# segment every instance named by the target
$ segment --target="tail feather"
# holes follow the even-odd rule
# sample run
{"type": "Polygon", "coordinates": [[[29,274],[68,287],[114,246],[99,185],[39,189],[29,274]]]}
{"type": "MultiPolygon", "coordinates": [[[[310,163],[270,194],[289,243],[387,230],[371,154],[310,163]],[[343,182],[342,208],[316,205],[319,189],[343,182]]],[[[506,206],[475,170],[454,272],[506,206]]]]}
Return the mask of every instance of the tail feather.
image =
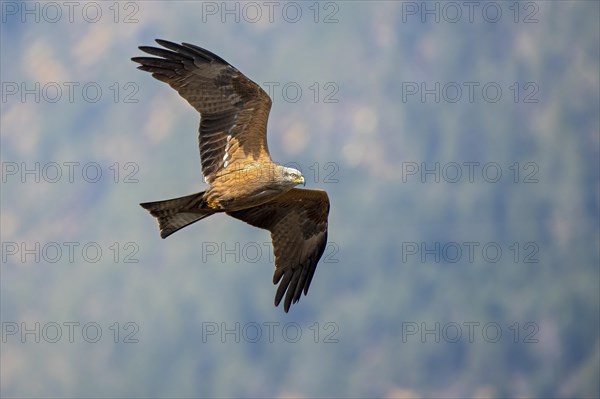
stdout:
{"type": "Polygon", "coordinates": [[[161,238],[165,238],[184,227],[196,222],[211,215],[216,212],[206,207],[203,198],[204,192],[167,200],[139,204],[145,209],[149,211],[151,215],[157,218],[160,230],[161,238]]]}

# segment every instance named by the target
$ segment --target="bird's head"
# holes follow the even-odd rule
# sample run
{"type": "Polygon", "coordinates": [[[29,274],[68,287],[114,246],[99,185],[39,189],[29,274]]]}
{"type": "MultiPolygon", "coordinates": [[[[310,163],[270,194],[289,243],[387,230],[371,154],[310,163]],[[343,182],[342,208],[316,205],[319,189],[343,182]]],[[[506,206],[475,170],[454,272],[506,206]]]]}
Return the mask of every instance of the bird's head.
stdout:
{"type": "Polygon", "coordinates": [[[289,167],[283,167],[282,165],[281,169],[283,178],[286,182],[294,183],[292,184],[295,185],[301,184],[305,185],[305,179],[301,172],[299,170],[289,167]]]}

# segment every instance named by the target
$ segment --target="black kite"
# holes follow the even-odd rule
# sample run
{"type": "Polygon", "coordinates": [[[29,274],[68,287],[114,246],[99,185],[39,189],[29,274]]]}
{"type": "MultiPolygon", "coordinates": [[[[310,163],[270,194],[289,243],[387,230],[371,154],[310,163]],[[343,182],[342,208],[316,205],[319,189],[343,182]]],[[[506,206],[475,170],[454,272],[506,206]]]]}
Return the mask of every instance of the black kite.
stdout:
{"type": "Polygon", "coordinates": [[[251,225],[270,231],[274,247],[275,263],[274,284],[279,284],[275,298],[275,306],[278,306],[285,294],[284,309],[287,313],[291,304],[300,300],[302,290],[306,295],[327,241],[329,202],[327,192],[320,190],[295,189],[296,185],[306,182],[298,170],[277,164],[272,161],[267,147],[266,128],[272,101],[264,90],[220,57],[204,49],[188,43],[179,44],[157,39],[156,42],[166,49],[143,46],[139,47],[142,51],[158,57],[136,57],[131,60],[141,64],[138,68],[151,73],[153,77],[169,84],[201,114],[199,133],[199,145],[203,175],[209,185],[207,190],[180,198],[140,204],[158,219],[161,237],[165,238],[184,227],[216,213],[224,212],[251,225]]]}

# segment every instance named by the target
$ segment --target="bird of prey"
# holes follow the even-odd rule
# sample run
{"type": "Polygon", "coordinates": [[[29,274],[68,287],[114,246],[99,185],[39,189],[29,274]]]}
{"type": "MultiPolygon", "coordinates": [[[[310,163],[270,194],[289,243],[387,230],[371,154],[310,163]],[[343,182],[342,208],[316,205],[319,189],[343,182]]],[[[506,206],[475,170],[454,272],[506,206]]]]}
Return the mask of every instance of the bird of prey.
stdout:
{"type": "Polygon", "coordinates": [[[152,73],[153,77],[170,85],[200,113],[199,144],[202,172],[209,187],[204,191],[178,198],[139,204],[158,220],[161,238],[165,238],[182,228],[216,213],[225,213],[248,224],[270,231],[275,255],[274,285],[279,283],[274,302],[277,307],[285,295],[284,309],[287,314],[291,305],[299,300],[303,291],[306,296],[318,262],[326,248],[329,208],[329,198],[325,191],[294,188],[306,182],[300,171],[273,162],[268,151],[266,134],[268,117],[272,102],[267,93],[233,66],[212,52],[188,43],[178,44],[164,40],[156,39],[161,48],[140,45],[139,49],[155,57],[133,57],[132,61],[139,63],[138,69],[152,73]]]}

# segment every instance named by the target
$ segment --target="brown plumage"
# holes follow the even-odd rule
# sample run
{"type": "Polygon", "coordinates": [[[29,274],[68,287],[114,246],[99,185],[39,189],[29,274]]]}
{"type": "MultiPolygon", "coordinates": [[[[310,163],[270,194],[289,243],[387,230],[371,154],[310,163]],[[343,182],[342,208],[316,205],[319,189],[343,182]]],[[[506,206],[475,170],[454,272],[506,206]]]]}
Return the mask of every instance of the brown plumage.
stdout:
{"type": "Polygon", "coordinates": [[[177,230],[213,214],[224,212],[251,225],[270,231],[274,248],[276,269],[272,281],[279,286],[274,300],[277,307],[285,295],[284,310],[288,312],[290,305],[298,301],[303,290],[306,296],[317,265],[327,243],[329,200],[326,191],[293,188],[305,179],[299,171],[276,164],[271,159],[267,145],[266,133],[268,117],[272,102],[269,96],[259,86],[218,56],[204,49],[187,43],[179,44],[157,39],[162,48],[140,46],[140,50],[157,57],[136,57],[131,60],[141,64],[138,68],[152,73],[153,77],[169,84],[200,113],[199,143],[202,171],[209,186],[205,191],[179,198],[140,204],[157,218],[162,238],[166,238],[177,230]]]}

